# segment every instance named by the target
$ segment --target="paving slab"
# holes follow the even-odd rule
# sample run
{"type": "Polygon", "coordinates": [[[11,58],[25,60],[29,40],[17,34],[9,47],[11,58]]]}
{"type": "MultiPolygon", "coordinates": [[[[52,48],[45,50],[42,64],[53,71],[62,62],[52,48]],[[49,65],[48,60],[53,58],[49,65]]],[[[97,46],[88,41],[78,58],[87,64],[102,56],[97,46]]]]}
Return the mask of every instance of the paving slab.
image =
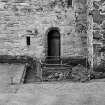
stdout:
{"type": "Polygon", "coordinates": [[[23,73],[25,66],[24,64],[0,64],[0,86],[4,84],[10,84],[11,82],[15,83],[19,83],[23,73]]]}

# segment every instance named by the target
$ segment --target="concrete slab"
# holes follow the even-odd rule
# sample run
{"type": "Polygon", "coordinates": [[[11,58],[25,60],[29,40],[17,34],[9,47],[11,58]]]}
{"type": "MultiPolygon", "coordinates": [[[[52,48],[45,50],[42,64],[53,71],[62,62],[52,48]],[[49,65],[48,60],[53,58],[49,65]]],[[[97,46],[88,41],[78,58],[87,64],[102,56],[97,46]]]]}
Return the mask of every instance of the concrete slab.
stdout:
{"type": "Polygon", "coordinates": [[[0,64],[0,85],[6,84],[10,84],[11,82],[15,83],[19,83],[23,73],[25,65],[23,64],[0,64]]]}

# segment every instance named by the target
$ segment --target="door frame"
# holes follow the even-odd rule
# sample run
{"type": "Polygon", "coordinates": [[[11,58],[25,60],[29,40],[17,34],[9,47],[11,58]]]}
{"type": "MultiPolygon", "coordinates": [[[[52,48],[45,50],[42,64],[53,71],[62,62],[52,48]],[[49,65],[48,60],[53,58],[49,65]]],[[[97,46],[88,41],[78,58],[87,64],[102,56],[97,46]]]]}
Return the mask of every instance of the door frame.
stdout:
{"type": "Polygon", "coordinates": [[[47,35],[46,40],[47,48],[46,52],[46,56],[48,56],[48,35],[50,31],[54,30],[58,32],[59,34],[59,56],[61,56],[61,38],[60,29],[57,27],[52,27],[48,29],[46,33],[46,37],[47,35]]]}

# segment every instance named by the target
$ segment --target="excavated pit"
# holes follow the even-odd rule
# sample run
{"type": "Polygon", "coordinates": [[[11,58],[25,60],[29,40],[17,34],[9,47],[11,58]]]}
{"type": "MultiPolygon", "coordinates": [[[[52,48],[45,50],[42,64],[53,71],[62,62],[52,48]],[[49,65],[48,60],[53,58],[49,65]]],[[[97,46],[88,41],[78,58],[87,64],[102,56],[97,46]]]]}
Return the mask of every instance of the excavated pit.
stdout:
{"type": "Polygon", "coordinates": [[[26,70],[25,76],[24,79],[24,83],[36,82],[35,81],[35,74],[34,70],[31,69],[31,67],[27,67],[26,70]]]}
{"type": "Polygon", "coordinates": [[[40,65],[41,69],[41,75],[39,76],[37,75],[38,71],[37,73],[37,67],[38,69],[37,64],[34,69],[33,69],[32,65],[27,66],[26,69],[25,75],[24,78],[24,82],[22,83],[28,83],[43,82],[41,81],[46,82],[55,82],[53,81],[57,82],[64,81],[79,82],[86,82],[91,80],[92,79],[100,79],[105,78],[105,72],[98,71],[98,72],[93,70],[93,71],[90,70],[89,65],[86,59],[78,59],[80,58],[76,59],[77,58],[73,59],[69,58],[70,59],[63,59],[63,63],[62,64],[56,63],[58,64],[54,63],[52,64],[44,62],[40,65]]]}

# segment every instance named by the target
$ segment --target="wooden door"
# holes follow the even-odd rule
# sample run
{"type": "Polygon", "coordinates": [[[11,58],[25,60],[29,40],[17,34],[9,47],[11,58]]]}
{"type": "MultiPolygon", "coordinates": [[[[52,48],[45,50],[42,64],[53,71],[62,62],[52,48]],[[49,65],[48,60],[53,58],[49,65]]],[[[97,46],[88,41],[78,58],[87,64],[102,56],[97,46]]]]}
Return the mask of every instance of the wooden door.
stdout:
{"type": "Polygon", "coordinates": [[[49,32],[48,35],[48,56],[55,57],[59,57],[60,55],[60,35],[59,31],[55,30],[53,30],[49,32]]]}

